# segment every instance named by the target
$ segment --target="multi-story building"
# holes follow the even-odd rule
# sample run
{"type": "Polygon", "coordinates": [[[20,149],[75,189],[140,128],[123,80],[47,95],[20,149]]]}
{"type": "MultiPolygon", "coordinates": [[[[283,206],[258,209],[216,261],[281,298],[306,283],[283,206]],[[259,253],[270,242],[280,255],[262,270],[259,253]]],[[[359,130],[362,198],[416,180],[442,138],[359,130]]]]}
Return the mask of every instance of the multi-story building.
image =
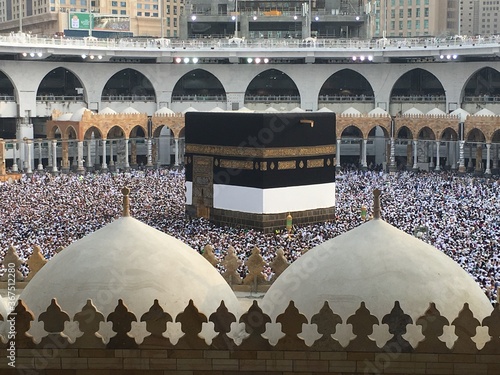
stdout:
{"type": "Polygon", "coordinates": [[[205,0],[190,0],[186,5],[184,15],[181,19],[181,27],[180,32],[181,38],[199,37],[206,38],[212,38],[234,36],[248,38],[305,38],[309,36],[350,38],[365,37],[365,29],[364,0],[316,0],[302,1],[298,0],[286,1],[234,0],[224,0],[216,2],[205,0]]]}
{"type": "Polygon", "coordinates": [[[184,0],[26,0],[0,0],[0,33],[23,30],[23,31],[41,35],[50,35],[66,33],[73,36],[95,35],[112,36],[118,33],[137,36],[172,37],[178,37],[179,19],[182,12],[184,0]],[[22,7],[20,12],[20,3],[22,7]]]}
{"type": "Polygon", "coordinates": [[[434,0],[367,0],[365,4],[365,8],[368,19],[368,35],[375,38],[382,37],[405,37],[439,36],[454,35],[458,26],[458,22],[451,22],[455,17],[458,21],[457,5],[455,5],[459,0],[438,1],[434,0]]]}

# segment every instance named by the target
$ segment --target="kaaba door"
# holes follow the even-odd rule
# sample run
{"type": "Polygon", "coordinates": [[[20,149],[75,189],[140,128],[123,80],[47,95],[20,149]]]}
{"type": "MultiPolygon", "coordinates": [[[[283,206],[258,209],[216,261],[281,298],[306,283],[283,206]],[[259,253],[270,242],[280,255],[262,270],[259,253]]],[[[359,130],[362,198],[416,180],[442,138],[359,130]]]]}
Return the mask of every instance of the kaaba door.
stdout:
{"type": "Polygon", "coordinates": [[[193,155],[193,197],[192,201],[196,209],[198,217],[203,217],[208,219],[210,216],[210,208],[213,207],[213,157],[193,155]]]}

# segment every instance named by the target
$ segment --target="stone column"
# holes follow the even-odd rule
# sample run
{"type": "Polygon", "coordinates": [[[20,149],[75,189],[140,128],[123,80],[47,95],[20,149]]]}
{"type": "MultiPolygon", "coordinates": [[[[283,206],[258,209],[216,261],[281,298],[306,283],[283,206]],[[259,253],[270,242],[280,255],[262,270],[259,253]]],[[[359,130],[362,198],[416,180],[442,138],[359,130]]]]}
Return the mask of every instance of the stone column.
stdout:
{"type": "Polygon", "coordinates": [[[435,171],[440,171],[440,141],[436,141],[436,166],[435,171]]]}
{"type": "Polygon", "coordinates": [[[32,169],[31,150],[32,140],[28,139],[25,138],[25,144],[27,152],[26,172],[26,173],[30,175],[33,173],[32,169]]]}
{"type": "Polygon", "coordinates": [[[149,138],[147,140],[147,167],[151,167],[153,166],[152,161],[152,140],[153,139],[149,138]]]}
{"type": "Polygon", "coordinates": [[[413,140],[413,170],[417,170],[418,169],[417,160],[417,152],[418,140],[413,140]]]}
{"type": "Polygon", "coordinates": [[[47,170],[51,171],[52,169],[52,150],[51,141],[49,140],[48,139],[47,144],[48,147],[47,150],[48,161],[47,166],[47,170]]]}
{"type": "Polygon", "coordinates": [[[113,158],[114,158],[113,153],[113,141],[111,138],[110,143],[110,161],[109,163],[110,169],[113,169],[115,164],[113,158]]]}
{"type": "Polygon", "coordinates": [[[367,169],[367,149],[367,139],[363,139],[362,144],[362,167],[363,169],[367,169]]]}
{"type": "Polygon", "coordinates": [[[18,172],[18,167],[16,154],[17,142],[15,141],[13,141],[13,162],[12,171],[14,172],[18,172]]]}
{"type": "Polygon", "coordinates": [[[407,170],[410,170],[412,167],[413,150],[413,146],[412,141],[408,141],[407,146],[406,154],[407,158],[406,165],[407,170]]]}
{"type": "Polygon", "coordinates": [[[131,165],[132,167],[136,167],[137,165],[137,145],[136,140],[132,140],[131,143],[131,165]]]}
{"type": "Polygon", "coordinates": [[[459,173],[465,173],[466,171],[465,165],[464,148],[465,141],[459,141],[459,170],[458,168],[459,173]]]}
{"type": "Polygon", "coordinates": [[[39,152],[39,162],[37,168],[39,171],[43,170],[42,155],[42,141],[40,140],[38,140],[39,152]]]}
{"type": "Polygon", "coordinates": [[[475,169],[475,173],[482,173],[483,169],[482,164],[482,144],[477,144],[476,147],[476,158],[475,169]]]}
{"type": "Polygon", "coordinates": [[[160,153],[160,139],[159,137],[155,140],[153,153],[156,166],[156,168],[160,168],[161,164],[160,153]]]}
{"type": "Polygon", "coordinates": [[[173,165],[178,166],[179,164],[179,141],[178,137],[176,137],[174,138],[175,148],[175,164],[173,165]]]}
{"type": "Polygon", "coordinates": [[[491,143],[489,142],[487,143],[486,144],[487,151],[486,162],[486,167],[485,174],[490,175],[491,175],[490,162],[490,155],[491,143]]]}
{"type": "Polygon", "coordinates": [[[56,173],[58,172],[57,165],[57,141],[58,140],[54,139],[52,141],[52,173],[56,173]]]}
{"type": "Polygon", "coordinates": [[[78,141],[77,146],[78,161],[77,162],[77,173],[84,173],[85,169],[84,170],[83,157],[83,152],[84,152],[83,148],[84,146],[83,141],[78,141]]]}
{"type": "Polygon", "coordinates": [[[101,169],[104,171],[105,171],[109,168],[107,168],[106,155],[106,139],[102,139],[102,152],[103,160],[101,165],[101,169]]]}
{"type": "Polygon", "coordinates": [[[92,168],[92,162],[91,147],[92,141],[90,140],[89,140],[85,142],[87,142],[87,168],[90,169],[92,168]]]}
{"type": "Polygon", "coordinates": [[[498,144],[494,144],[493,147],[493,156],[492,160],[493,160],[492,164],[493,171],[494,173],[498,173],[498,144]]]}
{"type": "Polygon", "coordinates": [[[340,161],[340,159],[341,139],[337,139],[336,142],[336,170],[340,170],[341,166],[340,161]]]}
{"type": "Polygon", "coordinates": [[[434,157],[433,142],[431,141],[427,141],[427,146],[426,151],[427,153],[430,157],[429,168],[434,168],[434,157]]]}
{"type": "Polygon", "coordinates": [[[69,161],[69,159],[68,140],[62,140],[62,172],[69,172],[70,168],[69,161]]]}
{"type": "Polygon", "coordinates": [[[472,170],[473,170],[474,166],[472,160],[472,153],[473,147],[472,143],[469,143],[469,160],[468,162],[467,169],[472,170]]]}
{"type": "Polygon", "coordinates": [[[0,138],[0,175],[5,175],[6,173],[6,166],[5,153],[5,142],[4,140],[0,138]]]}
{"type": "Polygon", "coordinates": [[[130,169],[129,160],[129,151],[128,142],[129,142],[128,138],[126,138],[124,139],[125,145],[124,143],[125,149],[125,159],[124,168],[125,170],[129,170],[130,169]]]}
{"type": "Polygon", "coordinates": [[[390,150],[389,167],[389,171],[393,172],[396,171],[397,168],[395,160],[395,141],[394,137],[391,137],[390,140],[390,150]]]}

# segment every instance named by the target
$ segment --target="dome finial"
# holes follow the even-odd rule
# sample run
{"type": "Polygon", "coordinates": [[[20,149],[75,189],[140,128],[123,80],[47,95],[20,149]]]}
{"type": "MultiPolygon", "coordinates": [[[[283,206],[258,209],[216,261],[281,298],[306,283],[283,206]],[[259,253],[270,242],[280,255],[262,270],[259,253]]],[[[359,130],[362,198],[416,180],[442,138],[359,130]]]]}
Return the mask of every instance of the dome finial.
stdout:
{"type": "Polygon", "coordinates": [[[380,196],[381,192],[379,189],[375,189],[373,192],[374,197],[373,210],[373,219],[380,219],[381,214],[380,201],[380,196]]]}
{"type": "Polygon", "coordinates": [[[124,187],[123,189],[122,187],[123,201],[123,210],[122,215],[123,217],[127,217],[130,216],[130,203],[129,199],[130,189],[126,187],[124,187]]]}

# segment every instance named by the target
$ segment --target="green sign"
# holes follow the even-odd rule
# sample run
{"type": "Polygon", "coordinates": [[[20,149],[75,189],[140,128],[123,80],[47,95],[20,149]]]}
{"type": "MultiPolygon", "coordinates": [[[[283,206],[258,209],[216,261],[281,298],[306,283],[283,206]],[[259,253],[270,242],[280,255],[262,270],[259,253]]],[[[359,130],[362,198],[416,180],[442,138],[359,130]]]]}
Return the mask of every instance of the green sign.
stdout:
{"type": "Polygon", "coordinates": [[[87,30],[91,29],[92,25],[93,15],[89,13],[70,13],[69,16],[69,29],[78,30],[87,30]]]}

